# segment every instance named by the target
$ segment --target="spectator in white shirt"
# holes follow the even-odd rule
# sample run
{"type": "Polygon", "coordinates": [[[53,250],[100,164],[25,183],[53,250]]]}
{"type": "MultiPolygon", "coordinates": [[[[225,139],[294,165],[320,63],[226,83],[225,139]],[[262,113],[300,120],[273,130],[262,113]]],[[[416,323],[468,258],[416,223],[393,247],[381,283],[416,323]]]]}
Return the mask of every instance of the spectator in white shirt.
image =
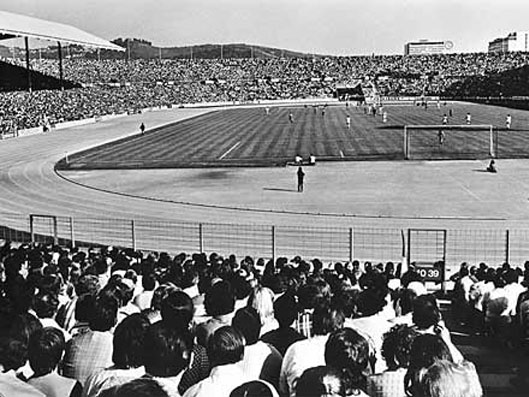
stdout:
{"type": "Polygon", "coordinates": [[[185,392],[184,397],[229,397],[232,390],[249,380],[245,377],[241,363],[244,357],[245,342],[242,334],[237,330],[230,326],[219,327],[208,340],[207,352],[212,368],[210,376],[190,388],[185,392]]]}
{"type": "Polygon", "coordinates": [[[288,348],[284,357],[281,369],[280,378],[279,390],[282,395],[295,397],[296,382],[306,369],[321,365],[325,365],[325,345],[329,337],[329,334],[343,327],[344,321],[344,315],[342,311],[338,309],[326,307],[319,307],[314,310],[313,319],[313,330],[314,336],[308,339],[296,342],[288,348]]]}

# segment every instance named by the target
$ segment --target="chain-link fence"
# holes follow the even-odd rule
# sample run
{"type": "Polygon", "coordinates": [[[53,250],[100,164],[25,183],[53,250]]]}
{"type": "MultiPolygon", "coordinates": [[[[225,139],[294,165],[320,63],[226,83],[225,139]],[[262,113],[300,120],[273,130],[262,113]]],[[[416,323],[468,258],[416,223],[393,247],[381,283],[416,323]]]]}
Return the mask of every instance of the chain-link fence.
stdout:
{"type": "Polygon", "coordinates": [[[342,262],[355,260],[376,262],[426,262],[445,261],[449,273],[463,262],[474,264],[484,262],[493,266],[508,262],[516,266],[522,266],[529,257],[529,230],[479,229],[423,229],[375,228],[359,227],[351,228],[284,226],[172,222],[168,221],[89,218],[75,218],[45,215],[0,214],[0,239],[23,243],[38,242],[82,247],[98,245],[126,247],[147,251],[158,251],[172,253],[216,252],[222,255],[250,256],[267,259],[281,257],[291,258],[298,255],[304,258],[318,258],[323,261],[342,262]]]}

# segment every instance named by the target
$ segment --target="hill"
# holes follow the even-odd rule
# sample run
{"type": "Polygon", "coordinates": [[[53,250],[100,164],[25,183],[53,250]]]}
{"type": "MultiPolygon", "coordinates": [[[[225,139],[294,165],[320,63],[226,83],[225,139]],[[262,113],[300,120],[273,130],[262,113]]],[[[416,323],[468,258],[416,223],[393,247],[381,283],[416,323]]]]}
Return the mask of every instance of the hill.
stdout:
{"type": "MultiPolygon", "coordinates": [[[[203,44],[190,46],[172,47],[164,47],[154,46],[150,41],[134,38],[116,38],[113,43],[130,50],[130,57],[134,59],[156,59],[160,58],[167,59],[190,58],[198,59],[229,58],[301,58],[320,57],[321,55],[308,54],[284,49],[239,43],[227,44],[203,44]]],[[[97,50],[71,45],[64,47],[63,52],[66,58],[73,57],[96,59],[98,55],[97,50]]],[[[57,46],[53,45],[45,48],[34,48],[30,50],[32,58],[57,59],[57,46]]],[[[13,48],[0,45],[0,57],[9,58],[14,57],[23,59],[26,55],[23,48],[13,48]]],[[[116,59],[128,57],[128,52],[122,53],[102,49],[99,55],[102,59],[116,59]]]]}

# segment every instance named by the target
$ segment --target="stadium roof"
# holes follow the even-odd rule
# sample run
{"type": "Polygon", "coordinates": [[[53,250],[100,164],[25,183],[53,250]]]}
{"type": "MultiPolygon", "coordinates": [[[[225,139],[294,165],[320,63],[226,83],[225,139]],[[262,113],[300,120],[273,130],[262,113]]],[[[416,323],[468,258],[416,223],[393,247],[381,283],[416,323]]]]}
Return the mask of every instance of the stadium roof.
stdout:
{"type": "Polygon", "coordinates": [[[38,39],[63,42],[77,45],[107,49],[119,51],[125,51],[125,49],[108,41],[86,32],[72,26],[48,21],[23,15],[0,11],[0,40],[21,37],[37,38],[38,39]]]}

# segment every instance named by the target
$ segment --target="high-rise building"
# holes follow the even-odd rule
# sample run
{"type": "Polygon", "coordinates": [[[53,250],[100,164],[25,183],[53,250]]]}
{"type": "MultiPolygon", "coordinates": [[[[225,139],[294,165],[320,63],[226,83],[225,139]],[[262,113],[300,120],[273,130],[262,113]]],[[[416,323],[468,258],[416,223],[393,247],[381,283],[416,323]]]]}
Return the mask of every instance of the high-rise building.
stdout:
{"type": "Polygon", "coordinates": [[[431,41],[424,39],[418,41],[406,43],[404,49],[404,55],[420,55],[439,54],[443,54],[449,52],[453,47],[453,42],[449,41],[431,41]]]}
{"type": "Polygon", "coordinates": [[[529,31],[519,31],[510,33],[507,37],[497,38],[489,43],[488,48],[488,53],[502,53],[518,51],[529,51],[529,31]]]}

